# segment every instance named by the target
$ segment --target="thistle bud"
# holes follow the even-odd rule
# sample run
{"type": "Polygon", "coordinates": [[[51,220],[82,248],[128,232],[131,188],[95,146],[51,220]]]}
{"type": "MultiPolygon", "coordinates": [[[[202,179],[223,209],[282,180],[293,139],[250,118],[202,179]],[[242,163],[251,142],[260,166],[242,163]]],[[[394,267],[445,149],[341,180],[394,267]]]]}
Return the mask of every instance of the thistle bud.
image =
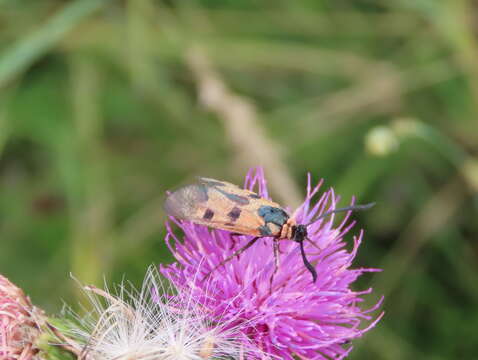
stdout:
{"type": "Polygon", "coordinates": [[[43,312],[37,308],[33,306],[30,300],[23,291],[12,283],[5,277],[0,274],[0,359],[7,360],[13,360],[18,359],[27,360],[32,359],[39,351],[35,344],[40,334],[39,325],[39,321],[44,318],[43,312]]]}

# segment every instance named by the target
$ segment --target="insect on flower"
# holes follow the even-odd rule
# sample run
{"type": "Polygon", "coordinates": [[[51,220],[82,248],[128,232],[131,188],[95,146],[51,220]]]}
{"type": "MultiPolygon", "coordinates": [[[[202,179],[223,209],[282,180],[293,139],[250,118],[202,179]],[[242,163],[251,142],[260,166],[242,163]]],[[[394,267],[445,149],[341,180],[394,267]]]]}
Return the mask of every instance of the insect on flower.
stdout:
{"type": "Polygon", "coordinates": [[[298,242],[304,265],[310,272],[315,283],[317,277],[317,273],[314,267],[308,260],[306,256],[303,243],[307,241],[316,246],[307,236],[307,226],[333,213],[355,210],[367,210],[375,204],[355,205],[335,209],[322,214],[307,224],[297,224],[294,216],[290,216],[285,209],[278,204],[260,196],[255,192],[240,188],[234,184],[209,178],[198,177],[198,182],[182,187],[168,195],[165,204],[165,209],[168,214],[177,218],[213,228],[226,230],[238,235],[248,235],[255,236],[248,243],[223,260],[209,272],[206,276],[249,248],[259,239],[263,237],[273,237],[274,241],[275,275],[279,266],[279,240],[287,239],[298,242]]]}

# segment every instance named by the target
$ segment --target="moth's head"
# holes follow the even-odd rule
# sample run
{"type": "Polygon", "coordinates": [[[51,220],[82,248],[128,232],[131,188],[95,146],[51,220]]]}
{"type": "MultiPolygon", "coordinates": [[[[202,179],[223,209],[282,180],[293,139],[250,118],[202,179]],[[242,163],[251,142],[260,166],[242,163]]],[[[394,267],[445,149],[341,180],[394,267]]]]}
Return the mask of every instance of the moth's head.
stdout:
{"type": "Polygon", "coordinates": [[[292,240],[301,243],[299,242],[303,242],[306,237],[307,239],[307,225],[301,224],[297,225],[296,225],[294,230],[293,233],[293,238],[292,240]]]}

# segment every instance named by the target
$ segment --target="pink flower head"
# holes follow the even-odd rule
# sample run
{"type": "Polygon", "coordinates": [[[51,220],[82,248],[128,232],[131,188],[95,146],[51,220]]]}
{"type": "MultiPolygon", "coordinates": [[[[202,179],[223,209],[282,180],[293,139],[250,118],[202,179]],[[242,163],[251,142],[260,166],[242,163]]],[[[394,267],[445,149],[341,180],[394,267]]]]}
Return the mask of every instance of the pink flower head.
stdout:
{"type": "MultiPolygon", "coordinates": [[[[240,255],[210,273],[221,261],[246,244],[253,237],[234,235],[227,231],[215,230],[186,221],[173,220],[184,232],[183,242],[176,237],[168,224],[167,242],[178,263],[161,268],[162,273],[178,286],[186,289],[207,308],[212,318],[225,319],[229,318],[239,322],[243,321],[249,325],[242,328],[246,336],[262,351],[274,358],[289,359],[340,359],[346,357],[351,350],[350,340],[360,337],[377,323],[383,314],[374,319],[369,314],[380,306],[382,299],[370,309],[362,309],[359,305],[363,300],[362,296],[373,290],[353,291],[349,286],[364,272],[380,271],[376,269],[350,269],[363,237],[362,230],[355,236],[350,250],[346,250],[347,242],[343,239],[355,223],[347,221],[352,214],[348,213],[339,225],[334,226],[334,214],[313,222],[316,217],[335,208],[338,201],[332,189],[325,191],[316,203],[312,203],[312,198],[318,193],[321,183],[313,188],[309,175],[306,199],[293,215],[298,224],[310,224],[307,228],[310,241],[303,243],[308,259],[315,267],[318,277],[314,284],[311,273],[304,266],[297,242],[280,240],[280,266],[271,283],[271,277],[274,271],[273,237],[264,237],[240,255]]],[[[268,199],[267,185],[261,168],[254,172],[250,171],[246,178],[245,188],[252,190],[257,187],[258,193],[268,199]]]]}
{"type": "Polygon", "coordinates": [[[39,310],[34,307],[23,291],[12,283],[6,278],[0,275],[0,359],[5,360],[11,360],[18,359],[27,360],[32,358],[37,351],[33,344],[39,332],[33,319],[35,313],[40,314],[39,310]]]}

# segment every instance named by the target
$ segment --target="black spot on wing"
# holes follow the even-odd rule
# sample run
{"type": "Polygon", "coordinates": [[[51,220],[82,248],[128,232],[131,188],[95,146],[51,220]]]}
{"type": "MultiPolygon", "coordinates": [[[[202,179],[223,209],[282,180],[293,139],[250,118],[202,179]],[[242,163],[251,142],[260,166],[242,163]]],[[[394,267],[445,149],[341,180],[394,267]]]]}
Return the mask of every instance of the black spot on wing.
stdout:
{"type": "Polygon", "coordinates": [[[208,186],[218,187],[216,186],[223,187],[227,185],[222,182],[211,179],[205,178],[201,178],[200,176],[199,180],[202,181],[200,182],[208,186]]]}
{"type": "Polygon", "coordinates": [[[227,215],[231,220],[233,222],[237,221],[241,214],[241,209],[237,207],[234,207],[227,215]]]}
{"type": "Polygon", "coordinates": [[[247,198],[239,195],[233,194],[227,194],[226,196],[231,200],[241,205],[248,205],[250,202],[247,198]]]}
{"type": "Polygon", "coordinates": [[[238,195],[229,193],[228,192],[221,189],[215,188],[218,191],[228,198],[230,200],[240,205],[247,205],[250,203],[249,199],[243,196],[238,195]]]}
{"type": "Polygon", "coordinates": [[[203,219],[206,220],[210,220],[212,219],[214,215],[214,210],[213,212],[210,208],[206,209],[205,214],[204,212],[203,219]]]}
{"type": "Polygon", "coordinates": [[[254,199],[261,199],[261,196],[258,195],[254,193],[253,194],[249,194],[248,197],[254,199]]]}
{"type": "Polygon", "coordinates": [[[249,199],[244,196],[233,194],[231,194],[225,191],[220,190],[222,189],[216,189],[220,192],[226,197],[230,200],[235,202],[237,204],[241,205],[245,205],[249,204],[249,199]]]}

